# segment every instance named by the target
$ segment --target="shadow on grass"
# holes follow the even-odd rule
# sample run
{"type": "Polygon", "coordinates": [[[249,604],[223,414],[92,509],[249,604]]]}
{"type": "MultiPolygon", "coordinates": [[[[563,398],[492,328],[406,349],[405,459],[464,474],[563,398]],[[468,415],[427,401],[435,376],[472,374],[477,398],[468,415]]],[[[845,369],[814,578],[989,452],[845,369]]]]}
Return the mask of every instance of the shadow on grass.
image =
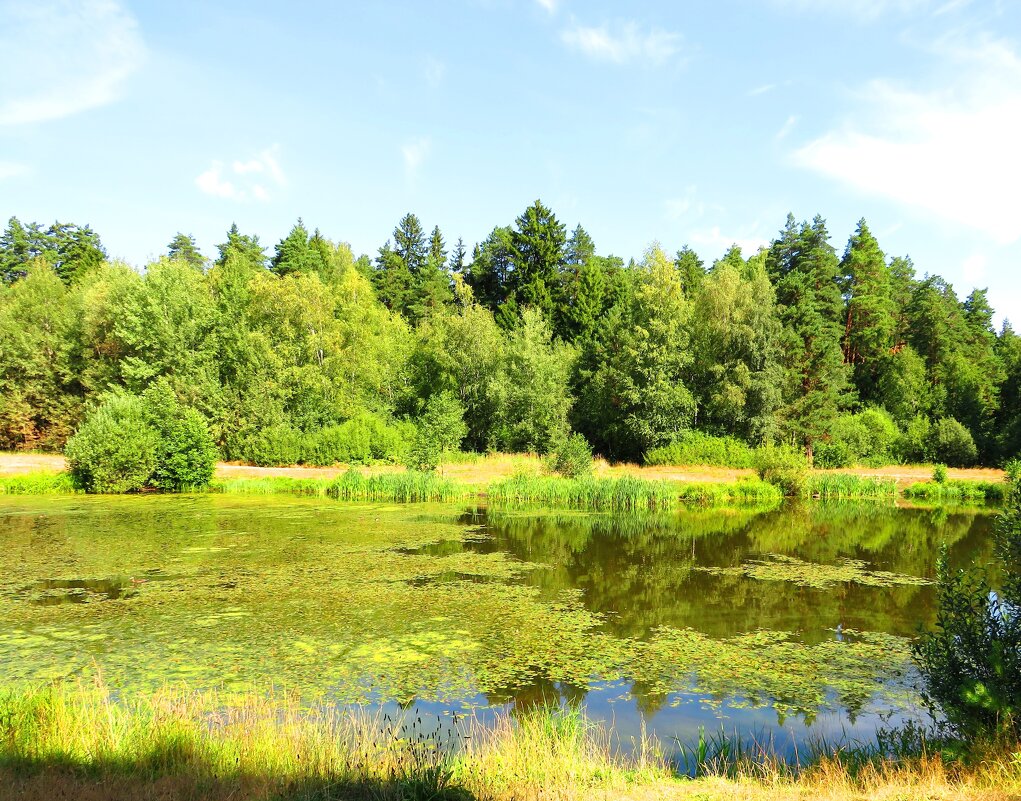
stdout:
{"type": "Polygon", "coordinates": [[[137,761],[115,760],[57,760],[5,759],[0,762],[0,800],[9,801],[242,801],[361,801],[479,801],[474,794],[459,786],[443,769],[426,767],[415,772],[384,779],[358,775],[357,767],[342,776],[323,776],[319,775],[278,777],[271,774],[245,773],[223,776],[211,766],[193,759],[185,766],[175,763],[180,755],[174,755],[170,765],[162,764],[159,755],[153,754],[137,761]]]}

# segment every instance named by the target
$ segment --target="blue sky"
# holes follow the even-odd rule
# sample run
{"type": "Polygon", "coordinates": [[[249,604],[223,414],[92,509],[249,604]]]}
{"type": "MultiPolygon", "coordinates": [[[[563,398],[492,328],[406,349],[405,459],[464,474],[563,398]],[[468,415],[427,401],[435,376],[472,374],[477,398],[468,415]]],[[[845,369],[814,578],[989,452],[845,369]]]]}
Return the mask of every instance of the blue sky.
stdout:
{"type": "Polygon", "coordinates": [[[177,230],[192,233],[209,256],[232,222],[272,246],[298,218],[372,256],[407,210],[470,247],[497,224],[509,224],[536,197],[542,198],[570,228],[581,222],[602,252],[637,258],[653,239],[671,251],[687,243],[710,263],[734,241],[751,249],[773,238],[790,210],[800,219],[823,214],[839,251],[863,215],[888,255],[911,255],[920,273],[940,273],[963,294],[986,285],[997,311],[1021,323],[1021,4],[1012,0],[773,0],[614,3],[573,0],[465,0],[367,3],[155,2],[0,0],[0,218],[89,223],[100,233],[111,255],[139,266],[160,253],[177,230]]]}

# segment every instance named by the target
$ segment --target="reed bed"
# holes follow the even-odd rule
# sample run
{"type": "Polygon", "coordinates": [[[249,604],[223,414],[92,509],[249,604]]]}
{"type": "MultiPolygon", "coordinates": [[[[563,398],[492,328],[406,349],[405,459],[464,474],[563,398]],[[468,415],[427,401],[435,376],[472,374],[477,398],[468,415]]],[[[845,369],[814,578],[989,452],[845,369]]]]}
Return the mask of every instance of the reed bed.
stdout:
{"type": "Polygon", "coordinates": [[[983,501],[1002,501],[1005,497],[1008,485],[1002,482],[963,480],[949,480],[942,482],[917,482],[903,489],[903,497],[919,500],[941,503],[953,503],[983,501]]]}
{"type": "Polygon", "coordinates": [[[328,484],[326,494],[333,499],[352,501],[385,501],[396,502],[455,501],[473,497],[478,493],[470,486],[444,478],[435,473],[411,471],[400,473],[388,473],[368,476],[356,470],[350,470],[328,484]]]}
{"type": "Polygon", "coordinates": [[[616,510],[633,511],[648,509],[665,509],[677,504],[679,499],[675,487],[667,482],[642,479],[630,476],[611,478],[565,478],[549,476],[520,475],[489,485],[487,498],[494,503],[512,505],[529,504],[565,508],[612,511],[616,510]]]}
{"type": "Polygon", "coordinates": [[[708,482],[686,483],[677,487],[678,498],[682,503],[706,506],[743,505],[770,506],[778,505],[783,499],[783,494],[779,488],[772,484],[758,479],[743,479],[736,482],[723,483],[719,482],[708,482]]]}
{"type": "Polygon", "coordinates": [[[83,493],[82,489],[70,474],[66,472],[32,472],[28,473],[5,476],[0,476],[0,495],[38,495],[61,494],[76,494],[83,493]]]}
{"type": "Polygon", "coordinates": [[[895,499],[898,494],[896,480],[892,478],[866,477],[843,473],[823,473],[811,475],[806,484],[804,493],[807,497],[825,499],[895,499]]]}

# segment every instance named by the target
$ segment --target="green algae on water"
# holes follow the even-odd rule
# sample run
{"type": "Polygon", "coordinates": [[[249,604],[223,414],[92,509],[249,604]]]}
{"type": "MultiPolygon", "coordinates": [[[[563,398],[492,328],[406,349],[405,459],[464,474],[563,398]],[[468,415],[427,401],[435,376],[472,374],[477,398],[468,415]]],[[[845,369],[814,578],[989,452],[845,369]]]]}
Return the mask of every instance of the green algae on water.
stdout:
{"type": "Polygon", "coordinates": [[[926,578],[870,569],[865,561],[841,557],[836,564],[831,565],[807,562],[794,557],[781,554],[766,554],[764,558],[749,560],[738,566],[728,567],[698,567],[694,569],[714,575],[743,575],[757,580],[790,582],[797,585],[825,590],[842,583],[853,583],[874,587],[890,587],[904,585],[922,586],[933,583],[926,578]]]}

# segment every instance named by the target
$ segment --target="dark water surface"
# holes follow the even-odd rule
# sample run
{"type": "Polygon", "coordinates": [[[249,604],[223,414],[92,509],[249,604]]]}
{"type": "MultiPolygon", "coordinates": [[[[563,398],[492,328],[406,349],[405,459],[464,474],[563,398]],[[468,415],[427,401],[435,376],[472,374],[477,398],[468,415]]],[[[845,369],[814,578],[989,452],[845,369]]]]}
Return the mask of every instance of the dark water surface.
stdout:
{"type": "Polygon", "coordinates": [[[908,640],[934,617],[933,569],[943,543],[955,564],[989,557],[992,517],[990,511],[901,509],[886,505],[817,503],[770,510],[688,510],[662,515],[626,516],[474,509],[456,505],[354,505],[316,499],[201,495],[185,496],[0,498],[0,686],[97,675],[116,693],[146,692],[164,685],[246,691],[286,687],[314,703],[385,703],[442,712],[470,705],[483,711],[553,702],[584,705],[590,716],[612,722],[624,745],[644,727],[666,738],[693,739],[700,726],[774,739],[781,751],[814,738],[870,738],[878,725],[918,715],[908,640]]]}

